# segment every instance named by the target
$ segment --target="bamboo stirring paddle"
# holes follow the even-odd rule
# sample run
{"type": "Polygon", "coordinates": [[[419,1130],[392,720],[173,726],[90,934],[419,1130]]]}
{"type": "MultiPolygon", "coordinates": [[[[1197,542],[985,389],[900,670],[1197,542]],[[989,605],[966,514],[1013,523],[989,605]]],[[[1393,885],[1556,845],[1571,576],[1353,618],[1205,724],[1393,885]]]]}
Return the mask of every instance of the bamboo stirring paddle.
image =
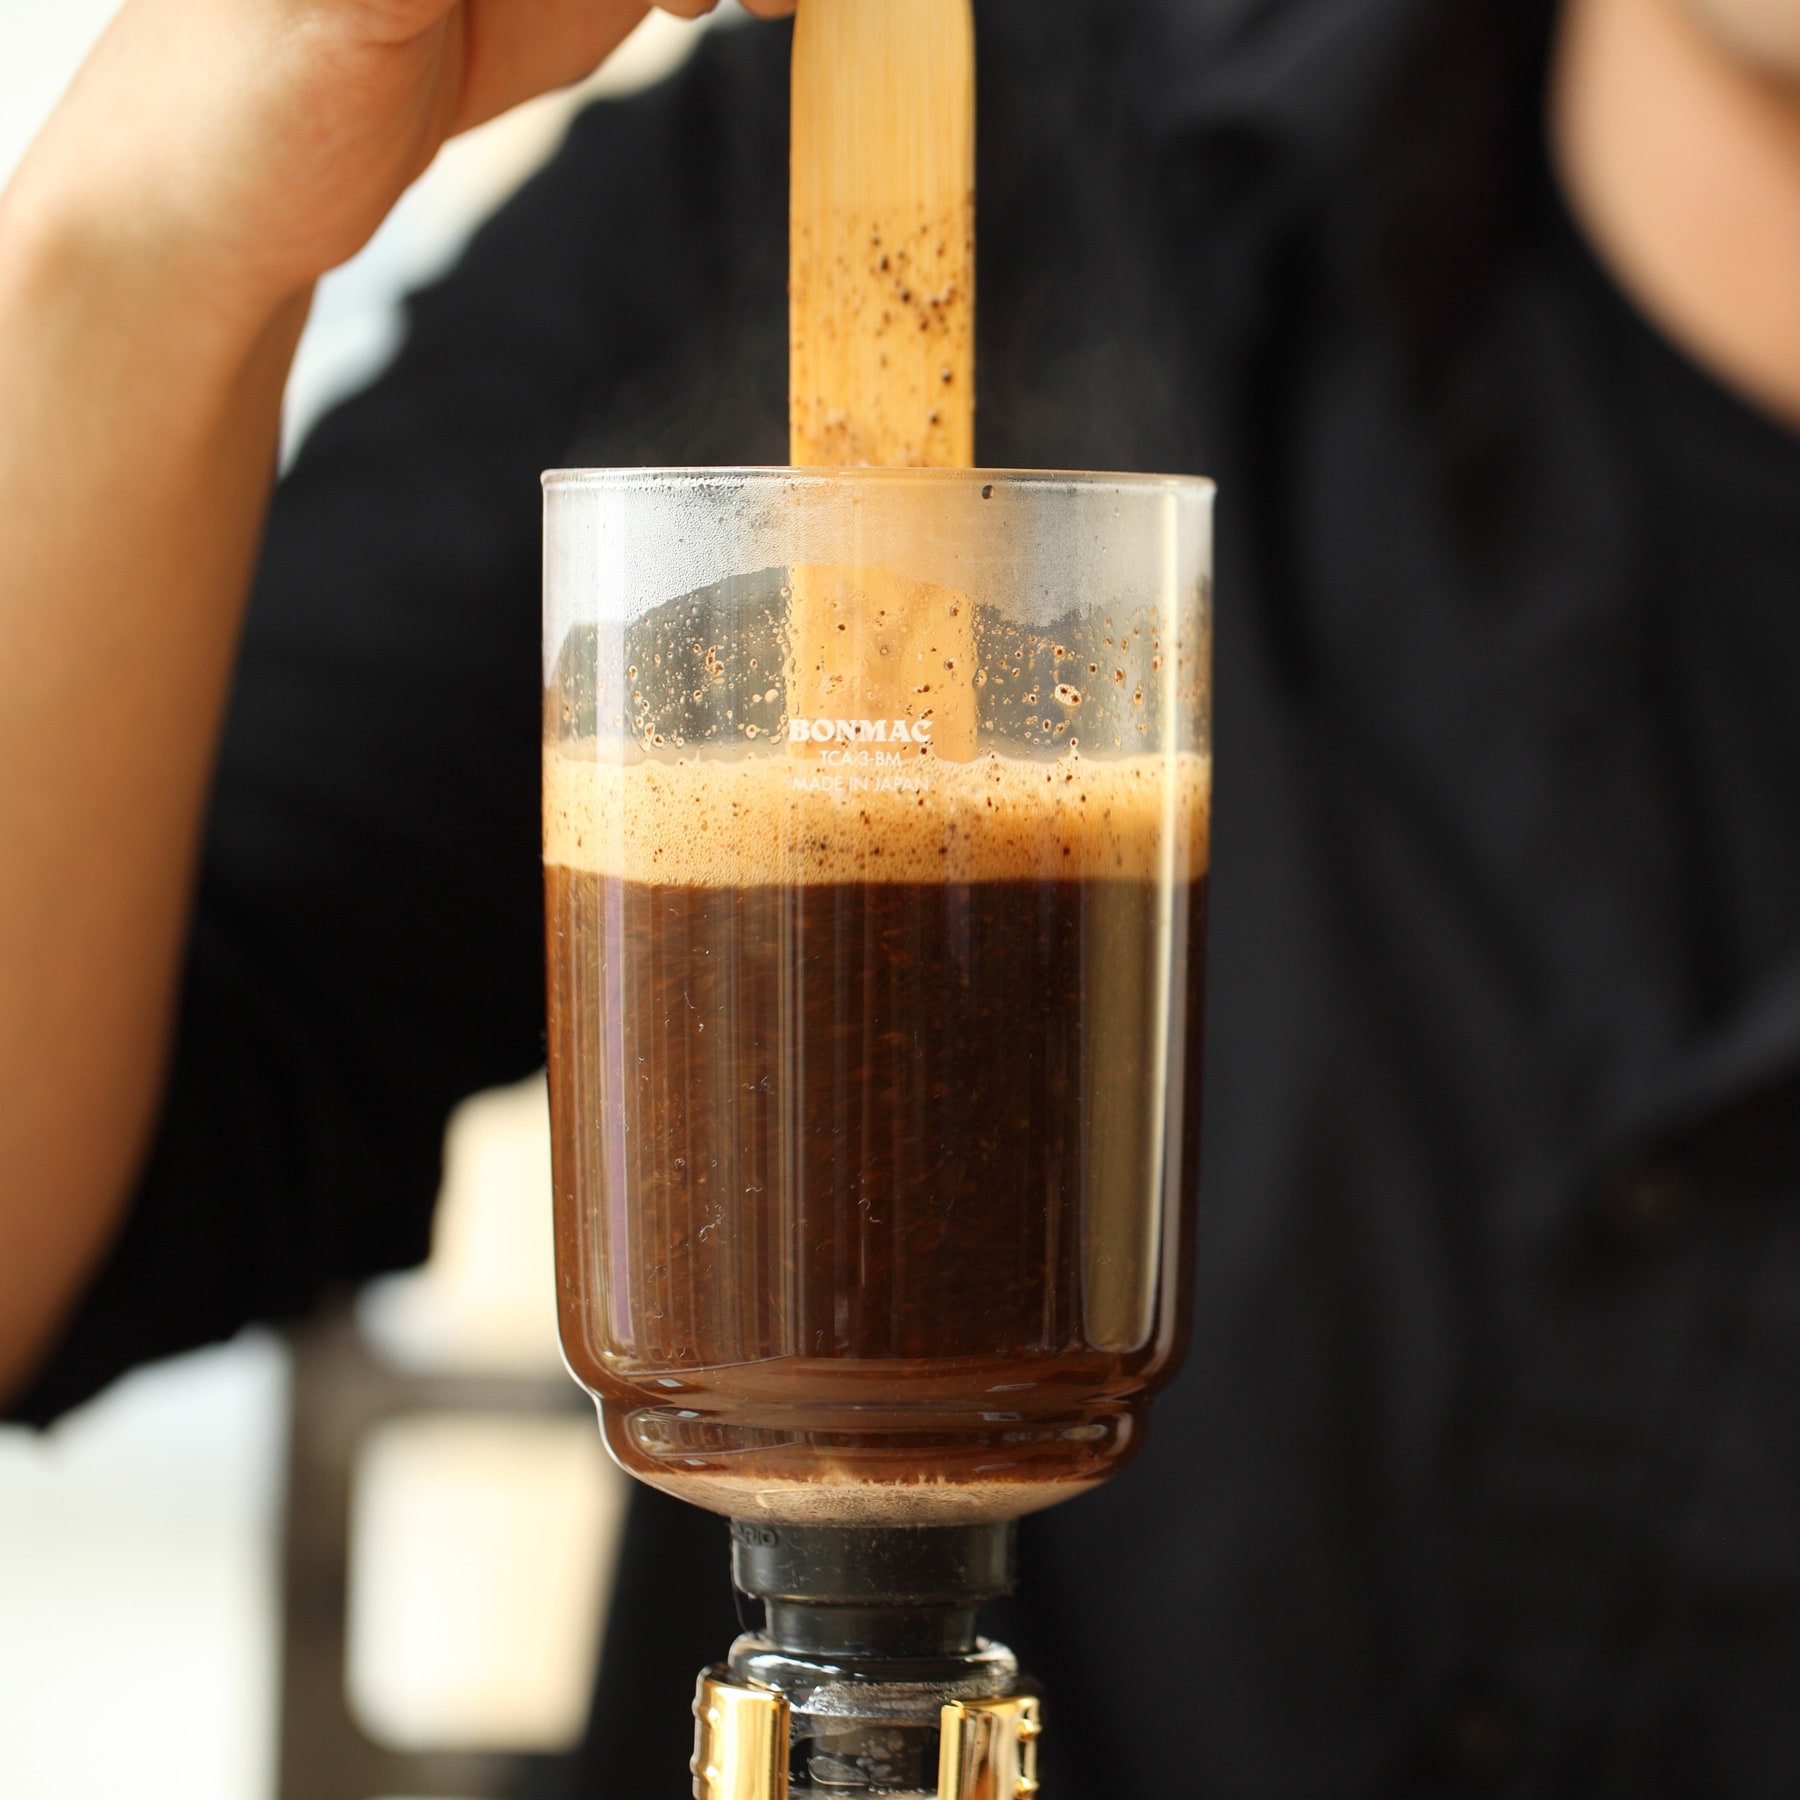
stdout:
{"type": "MultiPolygon", "coordinates": [[[[799,0],[794,41],[791,236],[791,459],[796,467],[969,467],[974,461],[974,36],[971,0],[799,0]]],[[[973,609],[964,596],[884,570],[797,569],[791,616],[790,711],[798,717],[927,722],[933,754],[961,762],[976,752],[973,609]]]]}
{"type": "Polygon", "coordinates": [[[796,466],[970,466],[974,459],[973,357],[975,125],[974,42],[971,0],[800,0],[794,41],[791,244],[791,457],[796,466]]]}

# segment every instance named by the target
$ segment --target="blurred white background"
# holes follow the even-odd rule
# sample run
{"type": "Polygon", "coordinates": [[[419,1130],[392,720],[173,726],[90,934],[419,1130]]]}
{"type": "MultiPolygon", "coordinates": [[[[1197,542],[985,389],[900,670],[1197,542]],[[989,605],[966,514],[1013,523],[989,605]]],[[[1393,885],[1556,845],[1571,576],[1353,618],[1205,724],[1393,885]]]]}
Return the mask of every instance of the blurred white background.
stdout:
{"type": "MultiPolygon", "coordinates": [[[[234,1344],[139,1373],[45,1437],[0,1428],[0,1797],[20,1800],[270,1800],[274,1793],[280,1558],[288,1388],[284,1351],[272,1338],[252,1334],[234,1344]]],[[[350,1696],[364,1726],[396,1746],[553,1748],[579,1731],[591,1677],[594,1622],[616,1529],[620,1490],[589,1421],[448,1420],[426,1416],[385,1427],[370,1445],[354,1486],[350,1696]]],[[[366,1295],[361,1318],[372,1343],[395,1367],[531,1373],[555,1368],[547,1132],[542,1084],[473,1103],[452,1127],[450,1168],[432,1267],[366,1295]]],[[[289,390],[288,449],[321,410],[374,375],[397,346],[400,296],[450,267],[472,229],[553,151],[575,109],[596,92],[629,91],[663,77],[691,50],[697,29],[654,14],[607,68],[580,89],[540,101],[450,146],[360,257],[322,284],[289,390]]],[[[0,182],[6,179],[118,0],[0,0],[0,182]]]]}

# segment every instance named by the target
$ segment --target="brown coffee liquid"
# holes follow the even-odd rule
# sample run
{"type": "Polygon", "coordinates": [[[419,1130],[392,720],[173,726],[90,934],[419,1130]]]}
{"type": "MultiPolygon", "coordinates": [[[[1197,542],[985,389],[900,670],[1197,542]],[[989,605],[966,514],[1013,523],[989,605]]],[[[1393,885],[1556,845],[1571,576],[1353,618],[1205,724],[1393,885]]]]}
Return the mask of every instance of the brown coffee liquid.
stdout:
{"type": "MultiPolygon", "coordinates": [[[[578,1377],[601,1397],[611,1448],[639,1476],[717,1511],[772,1518],[918,1522],[1015,1515],[1052,1503],[1114,1471],[1135,1447],[1149,1394],[1179,1352],[1197,1141],[1206,890],[1203,817],[1169,857],[1167,769],[1132,787],[1098,773],[1081,798],[990,782],[1005,821],[953,880],[914,880],[918,851],[970,827],[943,780],[876,813],[854,807],[836,849],[790,815],[799,776],[779,769],[718,807],[717,780],[676,837],[626,806],[607,817],[563,805],[565,860],[548,862],[553,1104],[563,1342],[578,1377]],[[717,863],[790,867],[796,879],[724,884],[717,863]],[[666,858],[675,880],[637,878],[666,858]]],[[[622,772],[586,769],[576,783],[630,781],[622,772]]]]}

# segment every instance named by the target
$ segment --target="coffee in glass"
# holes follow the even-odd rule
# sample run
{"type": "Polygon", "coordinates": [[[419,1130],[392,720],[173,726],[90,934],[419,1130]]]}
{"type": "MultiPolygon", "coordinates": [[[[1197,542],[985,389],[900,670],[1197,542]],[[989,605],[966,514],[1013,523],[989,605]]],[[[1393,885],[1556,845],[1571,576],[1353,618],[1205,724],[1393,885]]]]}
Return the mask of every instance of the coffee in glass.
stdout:
{"type": "Polygon", "coordinates": [[[574,1372],[599,1399],[608,1445],[632,1474],[715,1512],[780,1524],[939,1525],[1014,1518],[1078,1493],[1121,1467],[1182,1347],[1197,1161],[1210,793],[1209,488],[1195,481],[965,473],[768,471],[551,477],[545,800],[559,1282],[563,1343],[574,1372]]]}

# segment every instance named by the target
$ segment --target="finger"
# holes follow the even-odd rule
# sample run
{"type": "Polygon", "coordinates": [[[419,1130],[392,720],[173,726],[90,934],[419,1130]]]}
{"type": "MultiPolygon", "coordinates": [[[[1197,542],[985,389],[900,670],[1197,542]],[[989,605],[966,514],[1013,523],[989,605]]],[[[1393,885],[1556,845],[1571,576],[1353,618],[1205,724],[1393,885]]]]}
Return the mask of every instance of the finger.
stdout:
{"type": "Polygon", "coordinates": [[[357,38],[376,43],[403,43],[412,41],[440,23],[454,10],[455,0],[363,0],[363,4],[353,9],[340,8],[334,9],[346,14],[351,31],[357,38]]]}
{"type": "Polygon", "coordinates": [[[462,131],[543,92],[575,83],[590,73],[618,46],[648,10],[647,0],[530,0],[465,0],[466,36],[465,80],[454,130],[462,131]]]}
{"type": "MultiPolygon", "coordinates": [[[[684,18],[697,18],[715,10],[719,0],[657,0],[658,6],[663,10],[684,18]]],[[[796,0],[740,0],[746,9],[753,14],[764,19],[790,16],[795,10],[796,0]]]]}
{"type": "MultiPolygon", "coordinates": [[[[534,95],[581,80],[612,52],[649,8],[645,0],[464,0],[467,42],[465,83],[453,130],[465,130],[534,95]]],[[[656,0],[661,11],[693,20],[714,11],[719,0],[656,0]]],[[[789,16],[796,0],[747,0],[751,11],[764,18],[789,16]]],[[[447,0],[385,0],[386,4],[419,7],[444,6],[447,0]]]]}

